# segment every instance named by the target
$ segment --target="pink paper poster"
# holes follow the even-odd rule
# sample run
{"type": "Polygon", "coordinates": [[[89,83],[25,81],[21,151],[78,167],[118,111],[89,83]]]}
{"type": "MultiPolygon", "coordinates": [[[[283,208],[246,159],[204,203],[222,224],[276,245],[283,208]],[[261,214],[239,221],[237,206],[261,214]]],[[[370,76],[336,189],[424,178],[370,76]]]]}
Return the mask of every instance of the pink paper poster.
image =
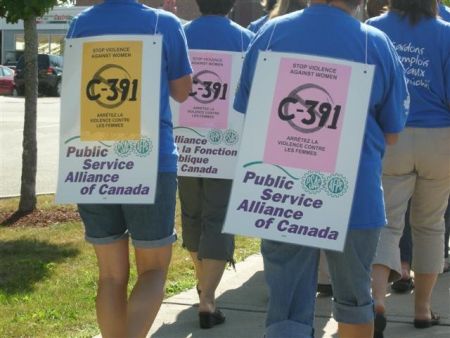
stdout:
{"type": "Polygon", "coordinates": [[[326,172],[335,172],[336,163],[349,88],[351,70],[350,66],[305,60],[282,58],[277,81],[267,135],[264,153],[264,162],[296,168],[326,172]]]}
{"type": "Polygon", "coordinates": [[[216,53],[197,51],[190,51],[190,58],[192,66],[194,70],[193,81],[193,90],[188,99],[184,103],[180,105],[179,125],[184,127],[203,128],[226,129],[228,126],[228,120],[230,93],[230,88],[232,56],[218,52],[216,53]]]}

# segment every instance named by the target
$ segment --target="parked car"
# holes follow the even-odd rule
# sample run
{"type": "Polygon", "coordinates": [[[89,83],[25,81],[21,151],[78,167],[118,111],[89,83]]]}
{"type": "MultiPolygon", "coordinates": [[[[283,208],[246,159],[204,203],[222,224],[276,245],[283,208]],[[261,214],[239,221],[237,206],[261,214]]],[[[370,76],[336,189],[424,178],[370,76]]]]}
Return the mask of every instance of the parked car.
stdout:
{"type": "MultiPolygon", "coordinates": [[[[53,96],[60,96],[61,90],[61,84],[63,64],[63,57],[61,56],[45,54],[38,54],[38,93],[53,96]]],[[[15,73],[15,81],[18,94],[23,95],[25,91],[24,70],[25,67],[24,62],[24,57],[21,56],[16,66],[15,73]]]]}
{"type": "Polygon", "coordinates": [[[13,70],[17,69],[16,68],[17,61],[16,63],[10,62],[8,63],[3,64],[3,66],[5,66],[13,70]]]}
{"type": "Polygon", "coordinates": [[[24,54],[24,51],[22,50],[16,51],[18,50],[11,51],[13,50],[6,50],[5,53],[5,63],[4,61],[3,65],[15,70],[18,61],[20,57],[24,54]]]}
{"type": "Polygon", "coordinates": [[[10,95],[17,96],[17,92],[14,79],[14,70],[13,70],[8,67],[0,65],[0,95],[10,95]]]}

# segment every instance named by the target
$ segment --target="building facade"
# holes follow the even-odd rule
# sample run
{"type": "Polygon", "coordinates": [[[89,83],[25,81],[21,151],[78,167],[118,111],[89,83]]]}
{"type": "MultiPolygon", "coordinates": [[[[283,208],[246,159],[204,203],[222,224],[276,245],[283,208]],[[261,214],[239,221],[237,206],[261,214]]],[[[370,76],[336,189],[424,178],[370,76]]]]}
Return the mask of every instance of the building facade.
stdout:
{"type": "MultiPolygon", "coordinates": [[[[85,7],[56,7],[43,16],[37,19],[38,43],[38,49],[39,53],[60,55],[63,53],[64,39],[71,21],[78,13],[85,9],[85,7]]],[[[15,24],[7,23],[4,18],[0,18],[0,58],[1,64],[14,65],[24,50],[24,30],[22,20],[15,24]]]]}

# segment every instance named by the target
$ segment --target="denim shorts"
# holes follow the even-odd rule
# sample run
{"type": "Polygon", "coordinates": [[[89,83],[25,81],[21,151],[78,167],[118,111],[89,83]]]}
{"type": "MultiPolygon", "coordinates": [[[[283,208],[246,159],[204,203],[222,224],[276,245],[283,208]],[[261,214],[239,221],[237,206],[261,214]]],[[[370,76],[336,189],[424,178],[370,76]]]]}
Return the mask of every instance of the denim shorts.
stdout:
{"type": "MultiPolygon", "coordinates": [[[[320,249],[285,243],[263,240],[261,250],[263,255],[265,276],[269,291],[269,301],[266,322],[266,338],[273,338],[288,337],[293,338],[306,338],[314,337],[314,313],[317,283],[317,274],[320,249]]],[[[373,301],[371,295],[371,267],[379,236],[380,228],[352,229],[348,231],[344,252],[325,251],[328,264],[333,291],[333,315],[337,322],[352,324],[359,324],[371,322],[374,317],[373,301]]]]}
{"type": "Polygon", "coordinates": [[[150,248],[163,247],[176,241],[176,235],[174,229],[174,224],[177,184],[176,173],[159,173],[158,176],[155,200],[155,204],[78,204],[78,210],[85,226],[85,237],[87,241],[95,245],[108,244],[131,236],[134,247],[150,248]]]}

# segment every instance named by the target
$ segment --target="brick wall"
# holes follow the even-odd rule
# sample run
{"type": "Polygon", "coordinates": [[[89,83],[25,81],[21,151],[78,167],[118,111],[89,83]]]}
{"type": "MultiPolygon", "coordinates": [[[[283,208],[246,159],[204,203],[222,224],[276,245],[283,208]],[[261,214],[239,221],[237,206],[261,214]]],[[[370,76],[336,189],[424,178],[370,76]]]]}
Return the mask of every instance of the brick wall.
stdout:
{"type": "MultiPolygon", "coordinates": [[[[249,22],[260,16],[262,12],[259,4],[259,0],[236,0],[236,4],[233,12],[231,15],[232,19],[244,26],[247,26],[249,22]]],[[[180,17],[186,20],[191,20],[199,16],[199,14],[195,0],[177,0],[178,14],[180,17]]],[[[89,6],[103,2],[103,0],[76,0],[76,6],[89,6]]],[[[140,0],[140,2],[152,7],[158,7],[162,5],[163,0],[140,0]]]]}

